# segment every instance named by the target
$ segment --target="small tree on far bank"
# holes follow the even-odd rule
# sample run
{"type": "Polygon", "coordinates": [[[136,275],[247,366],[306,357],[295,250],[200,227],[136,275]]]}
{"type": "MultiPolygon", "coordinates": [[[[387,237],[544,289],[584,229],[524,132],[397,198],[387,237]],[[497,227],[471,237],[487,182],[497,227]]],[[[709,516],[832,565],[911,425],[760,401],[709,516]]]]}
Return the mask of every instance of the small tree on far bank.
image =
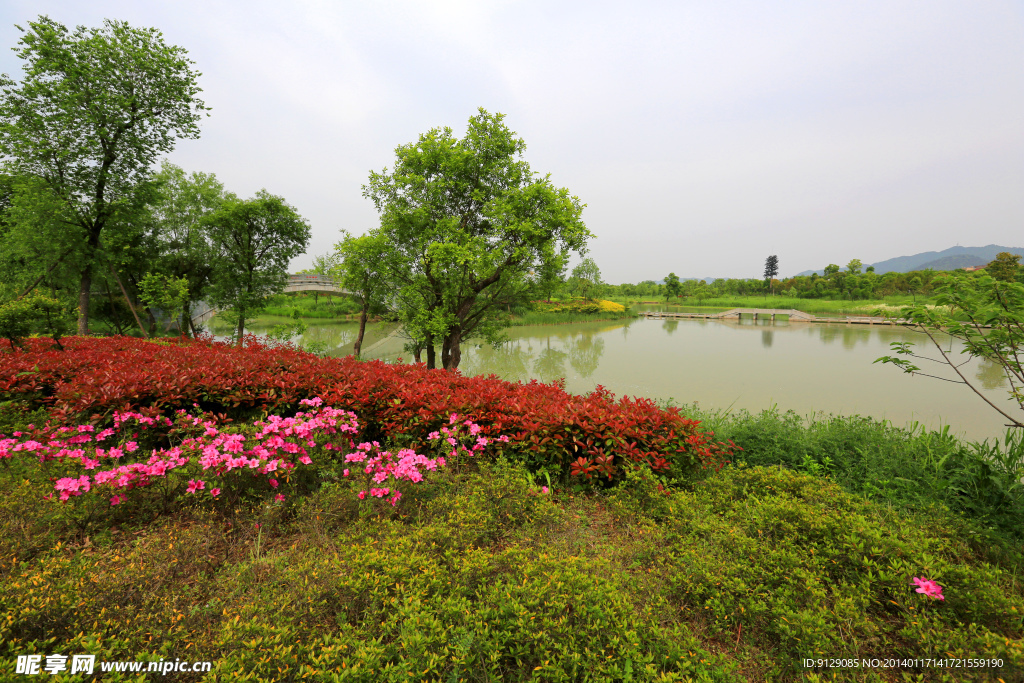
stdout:
{"type": "Polygon", "coordinates": [[[779,262],[777,255],[771,255],[766,258],[764,274],[765,283],[767,288],[772,290],[774,296],[773,283],[779,272],[778,266],[779,262]]]}
{"type": "Polygon", "coordinates": [[[1017,275],[1020,264],[1021,256],[1007,252],[1000,252],[993,261],[989,263],[985,266],[985,270],[988,275],[997,280],[1004,282],[1013,282],[1017,281],[1017,275]]]}
{"type": "Polygon", "coordinates": [[[336,264],[330,272],[339,284],[354,295],[361,302],[361,308],[358,333],[354,345],[354,356],[359,357],[369,315],[377,308],[383,308],[383,300],[388,284],[388,269],[386,261],[390,254],[387,242],[383,235],[376,231],[360,237],[354,237],[342,230],[343,239],[335,245],[333,259],[336,264]]]}
{"type": "Polygon", "coordinates": [[[215,307],[228,309],[227,314],[237,330],[237,345],[241,347],[246,321],[252,319],[265,307],[268,298],[283,289],[290,260],[304,252],[310,237],[310,225],[281,198],[262,190],[251,200],[230,200],[203,221],[215,250],[211,300],[215,307]]]}
{"type": "Polygon", "coordinates": [[[679,277],[674,272],[670,272],[665,279],[665,290],[666,304],[670,297],[677,297],[681,294],[682,289],[679,277]]]}
{"type": "Polygon", "coordinates": [[[601,283],[601,273],[595,261],[590,258],[584,258],[572,271],[571,278],[583,298],[587,300],[589,294],[601,283]]]}

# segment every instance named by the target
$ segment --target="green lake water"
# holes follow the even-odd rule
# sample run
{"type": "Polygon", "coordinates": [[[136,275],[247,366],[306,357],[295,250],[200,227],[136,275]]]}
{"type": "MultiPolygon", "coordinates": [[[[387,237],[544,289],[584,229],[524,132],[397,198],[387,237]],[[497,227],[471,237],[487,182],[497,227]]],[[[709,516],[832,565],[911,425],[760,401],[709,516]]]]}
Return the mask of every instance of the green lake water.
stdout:
{"type": "MultiPolygon", "coordinates": [[[[681,404],[698,402],[703,408],[759,411],[774,405],[807,417],[816,413],[869,416],[902,425],[916,421],[932,429],[949,424],[951,431],[972,440],[1003,436],[1005,420],[962,384],[904,374],[891,365],[873,364],[874,359],[890,353],[891,341],[913,341],[930,356],[939,356],[925,337],[903,328],[774,321],[631,320],[508,328],[509,342],[497,349],[466,343],[460,370],[466,375],[493,374],[514,381],[565,379],[568,392],[586,393],[601,385],[618,395],[674,400],[681,404]]],[[[394,324],[370,325],[363,345],[364,357],[409,362],[412,357],[401,349],[406,342],[394,324]]],[[[325,323],[308,320],[308,330],[298,343],[324,342],[332,355],[350,354],[357,330],[356,323],[325,323]]],[[[1016,404],[1008,400],[1006,380],[997,364],[973,361],[960,369],[991,401],[1012,409],[1016,404]]],[[[955,378],[946,366],[924,361],[916,363],[930,373],[955,378]]],[[[268,319],[265,326],[254,324],[251,331],[260,334],[278,321],[268,319]]],[[[224,332],[214,324],[213,333],[224,332]]],[[[955,344],[951,353],[960,357],[955,344]]]]}

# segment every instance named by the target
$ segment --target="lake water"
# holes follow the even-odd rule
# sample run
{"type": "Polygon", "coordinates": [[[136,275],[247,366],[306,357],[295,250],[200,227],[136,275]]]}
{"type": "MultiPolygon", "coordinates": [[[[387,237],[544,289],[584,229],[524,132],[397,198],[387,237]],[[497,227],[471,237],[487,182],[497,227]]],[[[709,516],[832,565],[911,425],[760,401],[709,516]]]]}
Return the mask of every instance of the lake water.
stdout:
{"type": "MultiPolygon", "coordinates": [[[[938,357],[925,336],[904,329],[884,326],[759,321],[633,320],[510,328],[506,332],[510,342],[496,349],[471,343],[464,346],[461,370],[465,375],[495,374],[512,381],[539,380],[549,382],[564,376],[568,392],[587,393],[600,384],[616,394],[700,404],[703,408],[759,411],[773,405],[807,416],[817,413],[872,416],[902,426],[915,421],[933,429],[949,424],[951,431],[972,440],[1003,436],[1005,420],[962,384],[905,374],[891,365],[873,364],[874,359],[890,353],[890,342],[917,341],[919,351],[938,357]]],[[[365,358],[412,361],[396,325],[370,325],[363,346],[365,358]]],[[[1008,400],[1006,380],[997,364],[973,361],[960,369],[991,401],[1012,410],[1016,404],[1008,400]]],[[[354,323],[317,323],[308,320],[309,328],[300,343],[323,342],[334,356],[350,353],[358,326],[354,323]]],[[[923,370],[949,379],[956,376],[945,365],[918,361],[923,370]]],[[[268,328],[256,324],[250,330],[260,334],[268,328]]]]}

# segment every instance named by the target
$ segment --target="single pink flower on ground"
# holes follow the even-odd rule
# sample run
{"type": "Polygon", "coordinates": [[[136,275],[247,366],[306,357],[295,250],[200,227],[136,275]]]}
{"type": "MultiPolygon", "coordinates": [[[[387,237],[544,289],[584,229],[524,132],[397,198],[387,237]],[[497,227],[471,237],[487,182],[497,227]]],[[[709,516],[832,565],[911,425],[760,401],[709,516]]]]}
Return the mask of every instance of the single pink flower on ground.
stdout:
{"type": "Polygon", "coordinates": [[[279,502],[283,502],[285,500],[285,496],[282,494],[277,494],[275,497],[275,501],[279,502]]]}
{"type": "Polygon", "coordinates": [[[549,490],[548,486],[542,486],[542,493],[546,494],[550,491],[549,490]]]}
{"type": "Polygon", "coordinates": [[[935,599],[944,600],[944,596],[942,594],[942,587],[934,581],[928,580],[918,577],[914,577],[913,581],[918,587],[916,590],[917,593],[921,593],[935,599]]]}

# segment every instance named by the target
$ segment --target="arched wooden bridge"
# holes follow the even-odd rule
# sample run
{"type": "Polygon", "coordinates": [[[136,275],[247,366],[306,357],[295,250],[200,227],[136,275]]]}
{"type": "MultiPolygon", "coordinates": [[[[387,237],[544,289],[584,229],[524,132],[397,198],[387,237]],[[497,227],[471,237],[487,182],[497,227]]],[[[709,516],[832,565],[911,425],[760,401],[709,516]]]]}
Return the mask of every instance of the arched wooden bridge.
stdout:
{"type": "MultiPolygon", "coordinates": [[[[330,292],[344,294],[352,293],[339,287],[332,278],[313,274],[289,275],[281,293],[289,293],[305,291],[330,292]]],[[[217,311],[201,301],[192,319],[193,324],[198,327],[216,315],[217,311]]]]}

